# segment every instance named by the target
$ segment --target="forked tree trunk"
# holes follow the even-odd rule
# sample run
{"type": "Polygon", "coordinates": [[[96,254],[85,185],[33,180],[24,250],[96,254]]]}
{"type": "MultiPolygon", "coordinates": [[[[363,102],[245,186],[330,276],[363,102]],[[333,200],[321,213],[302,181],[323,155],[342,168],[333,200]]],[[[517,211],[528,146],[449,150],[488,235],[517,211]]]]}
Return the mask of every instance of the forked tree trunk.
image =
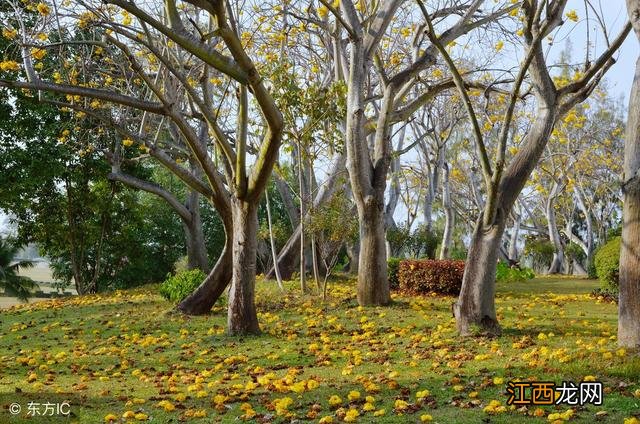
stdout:
{"type": "Polygon", "coordinates": [[[495,225],[488,228],[484,227],[481,217],[476,224],[466,261],[462,287],[458,302],[453,305],[454,313],[457,318],[458,330],[462,336],[472,335],[475,330],[497,336],[502,332],[497,320],[495,306],[495,279],[498,256],[505,225],[503,218],[498,218],[495,225]]]}
{"type": "Polygon", "coordinates": [[[526,137],[521,148],[505,171],[499,183],[494,209],[487,203],[476,224],[467,257],[460,296],[453,306],[453,312],[456,319],[458,331],[464,336],[472,335],[476,329],[483,334],[498,335],[502,332],[495,313],[495,284],[497,261],[501,248],[501,243],[506,223],[506,219],[518,196],[538,162],[553,128],[555,120],[555,109],[547,99],[539,98],[537,116],[526,137]],[[492,219],[488,220],[484,218],[488,210],[493,212],[492,219]]]}
{"type": "Polygon", "coordinates": [[[357,297],[360,305],[387,305],[390,301],[390,295],[387,277],[387,265],[386,244],[384,224],[383,202],[374,202],[371,196],[366,203],[358,207],[360,227],[360,249],[359,256],[357,297]]]}
{"type": "MultiPolygon", "coordinates": [[[[635,348],[640,347],[640,57],[636,64],[635,76],[630,96],[624,151],[623,218],[621,253],[620,260],[618,342],[620,346],[635,348]]],[[[628,15],[638,39],[640,40],[640,0],[627,0],[628,15]]]]}
{"type": "Polygon", "coordinates": [[[235,335],[256,334],[260,333],[255,305],[255,287],[258,219],[257,214],[257,205],[244,202],[235,198],[232,201],[233,229],[233,241],[232,245],[233,253],[232,280],[228,302],[228,334],[235,335]]]}

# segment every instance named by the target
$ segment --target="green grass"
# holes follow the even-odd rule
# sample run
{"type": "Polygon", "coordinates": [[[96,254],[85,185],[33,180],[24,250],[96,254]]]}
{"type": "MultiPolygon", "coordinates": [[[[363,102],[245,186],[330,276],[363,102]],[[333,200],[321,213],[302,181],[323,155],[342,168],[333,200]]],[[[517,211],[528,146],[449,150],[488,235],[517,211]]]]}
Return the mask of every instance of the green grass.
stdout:
{"type": "Polygon", "coordinates": [[[416,423],[424,413],[440,423],[547,423],[547,414],[566,411],[569,407],[542,406],[535,417],[535,407],[492,414],[482,411],[492,399],[506,404],[505,384],[512,379],[579,382],[589,374],[604,383],[606,392],[603,406],[577,408],[571,422],[595,423],[597,411],[607,411],[601,422],[619,422],[640,412],[640,400],[632,395],[640,386],[640,357],[616,349],[616,305],[588,297],[597,284],[593,281],[571,279],[537,279],[529,282],[498,286],[497,307],[504,334],[499,338],[458,339],[451,313],[452,297],[397,298],[390,307],[358,308],[351,280],[330,283],[330,298],[324,305],[315,295],[300,296],[295,283],[288,283],[286,295],[279,293],[272,282],[260,282],[257,297],[263,336],[235,338],[224,335],[226,316],[222,304],[206,317],[185,317],[169,312],[172,306],[158,296],[156,285],[130,291],[42,302],[0,312],[0,423],[47,423],[56,422],[100,423],[111,413],[120,418],[127,410],[146,414],[149,421],[158,423],[197,422],[239,422],[242,403],[249,403],[257,415],[251,422],[317,421],[323,416],[343,416],[328,401],[333,394],[343,399],[338,407],[358,409],[358,423],[416,423]],[[27,402],[56,402],[69,401],[73,415],[67,418],[25,418],[27,402]],[[366,395],[375,397],[374,408],[386,412],[378,418],[363,410],[366,395]],[[13,401],[23,406],[23,414],[11,417],[7,408],[13,401]],[[299,393],[292,390],[313,379],[319,386],[299,393]],[[292,403],[285,409],[276,409],[275,400],[289,397],[292,403]],[[349,391],[360,391],[361,399],[348,403],[349,391]],[[431,396],[417,402],[416,392],[428,389],[431,396]],[[157,404],[166,399],[176,408],[168,412],[157,404]],[[396,400],[407,401],[406,411],[394,410],[396,400]],[[194,411],[204,410],[207,417],[190,417],[194,411]],[[184,401],[174,399],[177,393],[185,394],[184,401]],[[257,381],[254,388],[247,389],[247,383],[257,381]]]}

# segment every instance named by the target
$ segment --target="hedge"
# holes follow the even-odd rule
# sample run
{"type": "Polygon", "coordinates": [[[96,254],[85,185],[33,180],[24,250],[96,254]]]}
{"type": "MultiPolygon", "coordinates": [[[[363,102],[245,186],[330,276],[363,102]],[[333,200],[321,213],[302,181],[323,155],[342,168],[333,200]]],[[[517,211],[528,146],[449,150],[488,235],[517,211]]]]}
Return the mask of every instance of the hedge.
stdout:
{"type": "Polygon", "coordinates": [[[597,276],[602,285],[603,289],[608,289],[617,293],[619,285],[619,264],[621,244],[621,237],[615,237],[599,248],[595,255],[594,262],[597,276]]]}
{"type": "Polygon", "coordinates": [[[400,262],[398,273],[399,286],[401,290],[410,294],[426,294],[434,292],[439,294],[458,295],[461,289],[465,262],[461,260],[434,260],[426,259],[424,260],[404,260],[400,262]]]}
{"type": "Polygon", "coordinates": [[[389,285],[390,289],[394,290],[399,288],[399,283],[398,276],[399,266],[402,259],[392,257],[387,259],[387,270],[389,285]]]}

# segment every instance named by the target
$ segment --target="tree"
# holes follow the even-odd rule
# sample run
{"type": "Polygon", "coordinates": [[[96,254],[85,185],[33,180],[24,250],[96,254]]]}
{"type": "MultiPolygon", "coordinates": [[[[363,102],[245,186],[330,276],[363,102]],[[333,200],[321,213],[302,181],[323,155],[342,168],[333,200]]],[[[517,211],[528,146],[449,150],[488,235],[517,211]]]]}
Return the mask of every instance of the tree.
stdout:
{"type": "MultiPolygon", "coordinates": [[[[625,140],[623,186],[623,219],[620,263],[619,292],[618,343],[623,346],[636,348],[640,346],[640,57],[636,63],[635,76],[630,96],[625,140]]],[[[637,38],[640,40],[640,0],[627,0],[627,12],[637,38]]]]}
{"type": "MultiPolygon", "coordinates": [[[[248,54],[232,5],[228,1],[186,2],[191,6],[179,8],[175,0],[166,0],[164,11],[137,5],[127,0],[109,0],[107,6],[91,2],[64,6],[71,20],[52,20],[47,18],[48,10],[39,11],[43,22],[62,32],[54,26],[70,23],[82,29],[91,28],[85,38],[75,43],[60,42],[88,64],[97,56],[104,72],[80,72],[88,68],[69,70],[63,66],[52,81],[43,79],[33,62],[40,60],[24,45],[36,35],[27,32],[23,14],[30,15],[20,3],[13,4],[21,32],[20,47],[25,52],[23,64],[27,81],[3,79],[0,85],[67,95],[66,108],[72,108],[86,98],[118,104],[131,110],[136,121],[123,125],[111,116],[114,125],[132,133],[131,128],[138,125],[138,140],[146,144],[151,124],[147,125],[146,116],[155,115],[157,128],[163,128],[164,118],[174,125],[202,172],[203,181],[158,152],[158,160],[186,183],[206,196],[216,208],[229,231],[229,243],[210,275],[219,276],[203,295],[208,296],[221,293],[227,282],[224,277],[228,271],[226,259],[230,252],[232,260],[228,315],[228,331],[232,334],[259,333],[254,297],[258,220],[257,215],[258,204],[277,157],[283,131],[283,118],[261,74],[248,54]],[[235,121],[220,120],[214,103],[215,94],[224,105],[235,109],[235,121]],[[234,98],[227,89],[217,88],[223,77],[236,89],[234,98]],[[212,158],[209,148],[210,134],[219,156],[212,158]],[[228,133],[220,126],[232,124],[236,128],[228,133]],[[123,57],[124,63],[114,63],[109,57],[123,57]],[[117,81],[105,84],[112,73],[118,77],[117,81]],[[248,154],[254,154],[253,166],[247,164],[248,154]],[[73,49],[76,44],[91,48],[73,49]],[[146,96],[139,96],[140,89],[141,85],[146,96]],[[224,176],[220,174],[217,164],[224,170],[224,176]],[[249,91],[255,102],[249,103],[249,91]],[[209,29],[213,30],[209,36],[203,36],[209,29]],[[250,122],[249,115],[257,119],[250,122]]],[[[63,30],[75,33],[75,29],[68,27],[63,30]]]]}
{"type": "Polygon", "coordinates": [[[27,301],[31,294],[32,289],[37,288],[37,284],[30,278],[18,275],[20,269],[27,269],[33,267],[33,262],[25,260],[15,260],[21,246],[6,239],[0,238],[0,284],[4,289],[5,295],[14,295],[23,301],[27,301]]]}
{"type": "Polygon", "coordinates": [[[495,311],[495,284],[496,266],[508,217],[514,204],[541,156],[557,120],[588,97],[613,63],[612,56],[621,45],[631,28],[628,24],[600,56],[583,67],[586,71],[576,73],[575,78],[566,85],[554,82],[542,46],[543,40],[563,24],[563,17],[566,1],[551,2],[538,2],[523,2],[520,9],[524,27],[518,30],[524,38],[524,59],[520,65],[502,115],[497,122],[489,122],[488,129],[496,131],[497,135],[494,146],[488,144],[468,94],[456,65],[448,55],[443,44],[431,30],[431,40],[437,45],[454,76],[459,93],[464,100],[467,112],[472,123],[475,146],[480,160],[486,194],[486,199],[474,229],[467,258],[460,296],[453,306],[459,332],[463,335],[471,335],[476,329],[485,334],[501,334],[495,311]],[[531,81],[531,89],[536,101],[536,108],[528,131],[509,162],[507,155],[507,143],[510,137],[512,118],[527,74],[531,81]],[[495,161],[491,162],[490,149],[495,149],[495,161]]]}
{"type": "MultiPolygon", "coordinates": [[[[435,95],[451,87],[451,80],[423,86],[411,100],[404,100],[413,88],[417,86],[422,72],[435,65],[436,59],[440,54],[434,43],[427,45],[424,32],[418,31],[413,42],[413,54],[404,60],[391,47],[391,43],[381,44],[404,0],[388,0],[383,2],[341,1],[339,11],[327,1],[322,1],[325,10],[329,9],[347,32],[349,46],[348,57],[344,59],[348,72],[346,134],[347,167],[349,172],[353,197],[357,206],[360,231],[360,240],[358,278],[358,302],[362,305],[384,305],[390,303],[390,297],[386,266],[386,246],[384,220],[384,197],[388,169],[391,161],[390,130],[393,124],[407,119],[422,105],[432,100],[435,95]],[[371,106],[368,94],[373,92],[379,101],[371,106]],[[368,118],[366,110],[375,110],[375,117],[368,118]],[[380,51],[385,51],[389,55],[382,58],[380,51]],[[369,81],[375,81],[377,91],[373,86],[369,81]]],[[[454,24],[445,23],[440,40],[445,46],[472,30],[497,19],[507,13],[514,6],[508,6],[483,15],[478,12],[483,0],[478,0],[466,5],[459,4],[462,16],[454,24]]],[[[425,20],[451,16],[455,7],[430,12],[418,1],[425,20]]]]}

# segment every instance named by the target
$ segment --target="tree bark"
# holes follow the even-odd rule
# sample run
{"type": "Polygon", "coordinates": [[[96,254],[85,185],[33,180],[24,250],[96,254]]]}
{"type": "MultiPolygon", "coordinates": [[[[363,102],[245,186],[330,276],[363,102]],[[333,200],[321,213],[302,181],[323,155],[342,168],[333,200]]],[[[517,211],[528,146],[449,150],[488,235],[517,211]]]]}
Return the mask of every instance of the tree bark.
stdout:
{"type": "MultiPolygon", "coordinates": [[[[636,348],[640,347],[640,57],[636,64],[634,80],[630,96],[627,125],[625,137],[624,162],[623,203],[623,221],[620,263],[619,294],[618,344],[625,347],[636,348]]],[[[636,35],[640,41],[640,0],[627,0],[628,15],[636,35]]]]}
{"type": "Polygon", "coordinates": [[[552,261],[548,269],[547,274],[555,274],[562,273],[565,259],[564,256],[564,250],[557,225],[556,215],[554,207],[554,203],[560,187],[558,183],[554,181],[554,184],[548,199],[547,199],[545,212],[548,225],[549,238],[554,247],[554,252],[552,261]]]}
{"type": "Polygon", "coordinates": [[[455,213],[451,201],[449,182],[449,171],[448,164],[444,163],[442,168],[443,176],[442,186],[443,188],[443,195],[442,200],[445,217],[445,223],[440,252],[439,259],[449,259],[453,235],[453,231],[455,222],[455,213]]]}
{"type": "Polygon", "coordinates": [[[198,288],[178,304],[176,309],[187,315],[202,315],[208,313],[230,283],[232,275],[232,251],[229,245],[229,240],[227,240],[220,255],[216,264],[198,288]]]}
{"type": "Polygon", "coordinates": [[[186,205],[191,215],[191,220],[187,222],[183,220],[183,226],[185,230],[185,235],[187,251],[188,265],[189,270],[198,268],[207,274],[209,270],[208,256],[205,242],[199,203],[200,199],[199,193],[192,190],[189,194],[186,205]]]}
{"type": "Polygon", "coordinates": [[[457,319],[457,324],[460,334],[464,336],[473,335],[476,326],[479,331],[492,335],[500,335],[501,329],[497,320],[495,308],[495,277],[499,251],[505,225],[502,217],[497,218],[494,225],[487,228],[482,223],[482,214],[477,222],[469,249],[463,278],[463,282],[458,302],[454,304],[454,314],[457,319]]]}
{"type": "Polygon", "coordinates": [[[464,336],[471,335],[475,326],[483,333],[498,336],[501,332],[495,313],[495,282],[497,261],[505,226],[506,218],[533,169],[537,164],[552,130],[556,118],[555,105],[549,103],[549,99],[540,98],[535,120],[522,144],[522,148],[515,156],[499,182],[497,197],[493,206],[487,202],[476,224],[466,262],[461,293],[453,308],[458,330],[464,336]],[[493,218],[487,223],[485,217],[488,212],[492,212],[493,218]]]}
{"type": "Polygon", "coordinates": [[[255,287],[256,265],[257,239],[258,220],[257,213],[257,203],[245,202],[234,197],[232,201],[233,227],[233,238],[232,249],[233,253],[232,284],[229,292],[228,309],[228,334],[233,335],[259,334],[260,330],[255,305],[255,287]]]}
{"type": "Polygon", "coordinates": [[[390,295],[387,277],[387,261],[383,206],[378,202],[367,202],[359,213],[360,229],[360,249],[359,256],[357,297],[360,305],[387,305],[390,301],[390,295]]]}
{"type": "Polygon", "coordinates": [[[508,254],[509,260],[514,262],[518,260],[518,254],[517,243],[519,235],[522,218],[520,213],[514,213],[515,217],[511,235],[509,241],[509,247],[508,254]]]}

